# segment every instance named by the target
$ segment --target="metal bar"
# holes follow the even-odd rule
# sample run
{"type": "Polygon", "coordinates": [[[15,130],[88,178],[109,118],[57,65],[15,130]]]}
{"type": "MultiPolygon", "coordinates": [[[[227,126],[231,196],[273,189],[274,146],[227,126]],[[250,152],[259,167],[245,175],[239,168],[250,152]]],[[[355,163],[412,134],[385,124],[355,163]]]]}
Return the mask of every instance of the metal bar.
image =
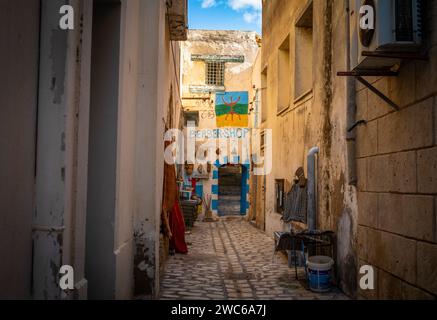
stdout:
{"type": "Polygon", "coordinates": [[[390,70],[357,70],[355,71],[342,71],[337,73],[337,76],[353,77],[366,76],[388,76],[393,77],[398,76],[398,73],[390,70]]]}
{"type": "Polygon", "coordinates": [[[368,51],[364,51],[363,50],[362,55],[366,57],[383,58],[399,59],[404,60],[418,60],[425,61],[429,60],[427,56],[421,55],[416,53],[402,52],[394,52],[368,51]]]}
{"type": "Polygon", "coordinates": [[[385,95],[377,89],[371,84],[363,78],[361,76],[357,76],[356,79],[361,83],[367,87],[368,89],[374,93],[383,100],[397,111],[401,110],[400,109],[400,107],[385,95]]]}
{"type": "Polygon", "coordinates": [[[245,61],[245,57],[242,55],[210,55],[192,54],[191,56],[191,60],[194,61],[218,62],[242,63],[246,62],[245,61]]]}
{"type": "Polygon", "coordinates": [[[209,97],[182,97],[182,100],[208,100],[212,98],[209,97]]]}

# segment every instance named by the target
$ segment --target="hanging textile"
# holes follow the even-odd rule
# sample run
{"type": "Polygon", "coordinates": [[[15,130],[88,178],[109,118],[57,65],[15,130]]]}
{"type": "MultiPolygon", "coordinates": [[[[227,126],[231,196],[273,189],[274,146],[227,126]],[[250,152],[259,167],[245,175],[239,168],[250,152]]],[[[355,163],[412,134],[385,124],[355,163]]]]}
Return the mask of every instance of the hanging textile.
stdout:
{"type": "Polygon", "coordinates": [[[291,191],[286,194],[284,198],[284,206],[283,219],[286,223],[293,221],[307,223],[307,181],[306,181],[303,168],[299,168],[295,173],[296,179],[291,191]]]}
{"type": "Polygon", "coordinates": [[[305,223],[307,222],[307,187],[302,187],[298,184],[294,184],[291,191],[286,194],[285,198],[284,207],[283,220],[288,223],[288,222],[295,221],[305,223]]]}
{"type": "MultiPolygon", "coordinates": [[[[164,176],[163,199],[163,210],[167,212],[173,209],[175,203],[178,198],[178,189],[176,171],[176,165],[170,165],[164,162],[164,176]]],[[[172,143],[170,141],[165,141],[165,149],[172,143]]]]}
{"type": "MultiPolygon", "coordinates": [[[[176,165],[170,165],[165,162],[164,165],[164,176],[163,195],[162,214],[161,218],[164,232],[170,240],[170,249],[173,249],[176,253],[180,253],[184,254],[188,252],[187,246],[185,240],[185,224],[179,201],[179,196],[176,172],[176,165]]],[[[169,146],[171,142],[166,140],[165,145],[165,149],[169,146]]]]}
{"type": "Polygon", "coordinates": [[[179,200],[176,200],[173,209],[170,214],[169,220],[171,233],[173,235],[170,240],[170,249],[175,251],[175,253],[185,254],[189,253],[185,239],[185,223],[182,211],[180,205],[179,200]]]}

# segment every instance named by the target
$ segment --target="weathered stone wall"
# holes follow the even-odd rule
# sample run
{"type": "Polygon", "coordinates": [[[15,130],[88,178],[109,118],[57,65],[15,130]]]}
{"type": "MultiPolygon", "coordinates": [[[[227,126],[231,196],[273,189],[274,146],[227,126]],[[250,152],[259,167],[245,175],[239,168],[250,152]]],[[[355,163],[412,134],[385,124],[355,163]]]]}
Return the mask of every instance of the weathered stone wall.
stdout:
{"type": "Polygon", "coordinates": [[[430,60],[417,62],[413,61],[403,63],[398,77],[388,78],[369,78],[372,84],[400,106],[401,110],[397,112],[362,85],[357,85],[357,120],[367,120],[367,125],[357,128],[358,196],[359,213],[358,218],[358,253],[360,265],[369,264],[376,267],[376,292],[361,291],[360,296],[366,298],[430,298],[437,295],[437,237],[436,233],[437,179],[437,121],[436,114],[437,74],[437,3],[431,1],[427,10],[428,29],[425,33],[426,41],[425,48],[430,60]]]}
{"type": "Polygon", "coordinates": [[[267,73],[265,97],[267,118],[262,127],[273,130],[273,173],[266,178],[266,232],[271,235],[275,231],[288,228],[280,220],[280,215],[275,212],[275,179],[285,179],[290,183],[295,170],[301,165],[306,169],[306,154],[310,147],[319,146],[317,191],[318,228],[334,230],[337,234],[337,270],[341,288],[351,296],[375,298],[426,298],[436,295],[437,267],[436,226],[436,105],[437,78],[434,72],[436,68],[436,4],[430,4],[428,22],[427,45],[430,61],[403,63],[399,77],[367,79],[401,106],[401,111],[395,112],[375,95],[360,84],[356,84],[357,120],[367,120],[367,124],[356,129],[356,158],[347,147],[353,143],[353,135],[348,135],[348,97],[355,96],[348,93],[348,79],[336,76],[336,72],[347,70],[348,53],[347,46],[347,1],[313,0],[313,52],[308,52],[313,58],[313,90],[303,98],[295,100],[291,89],[290,106],[278,115],[278,93],[281,87],[278,78],[278,50],[286,38],[290,36],[290,75],[292,84],[297,80],[294,66],[297,36],[295,23],[306,3],[294,1],[266,1],[263,5],[263,42],[262,67],[267,73]],[[357,289],[358,269],[367,264],[374,266],[377,274],[376,290],[363,292],[357,289]],[[354,180],[354,165],[357,166],[358,186],[349,185],[354,180]]]}

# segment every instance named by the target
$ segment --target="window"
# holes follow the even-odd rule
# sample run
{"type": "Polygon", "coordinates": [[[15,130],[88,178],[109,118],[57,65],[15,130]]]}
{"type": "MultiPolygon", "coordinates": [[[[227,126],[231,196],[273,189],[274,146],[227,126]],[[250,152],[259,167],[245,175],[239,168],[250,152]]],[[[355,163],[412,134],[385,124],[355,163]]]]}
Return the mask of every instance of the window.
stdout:
{"type": "Polygon", "coordinates": [[[296,38],[295,48],[296,52],[295,67],[295,79],[294,96],[295,100],[300,98],[310,92],[313,86],[313,3],[311,0],[304,9],[296,23],[296,33],[295,40],[296,38]]]}
{"type": "Polygon", "coordinates": [[[275,212],[281,214],[283,213],[284,209],[284,194],[285,180],[281,179],[282,180],[275,180],[275,187],[276,199],[275,212]]]}
{"type": "Polygon", "coordinates": [[[261,75],[261,87],[262,85],[261,92],[261,114],[263,124],[266,120],[267,122],[268,114],[268,81],[267,83],[268,78],[267,77],[268,71],[267,66],[263,71],[261,75]]]}
{"type": "Polygon", "coordinates": [[[216,62],[212,61],[210,62],[206,62],[206,83],[207,85],[216,86],[224,86],[224,82],[225,64],[224,62],[216,62]]]}
{"type": "Polygon", "coordinates": [[[261,132],[260,141],[261,156],[264,157],[265,155],[266,139],[266,132],[265,130],[261,132]]]}
{"type": "Polygon", "coordinates": [[[291,85],[290,60],[290,38],[288,35],[287,37],[280,46],[278,54],[278,79],[279,83],[278,88],[278,97],[277,112],[279,113],[287,109],[290,105],[290,89],[291,85]]]}
{"type": "Polygon", "coordinates": [[[185,112],[184,115],[185,120],[185,124],[187,127],[189,122],[194,122],[197,128],[199,125],[199,112],[185,112]]]}

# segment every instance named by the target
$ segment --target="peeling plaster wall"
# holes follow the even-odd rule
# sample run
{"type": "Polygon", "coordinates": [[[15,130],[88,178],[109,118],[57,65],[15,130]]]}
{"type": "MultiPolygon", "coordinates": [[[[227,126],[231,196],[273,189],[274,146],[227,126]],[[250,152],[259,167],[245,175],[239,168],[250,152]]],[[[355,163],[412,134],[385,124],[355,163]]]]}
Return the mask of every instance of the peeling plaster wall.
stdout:
{"type": "MultiPolygon", "coordinates": [[[[259,129],[261,125],[262,113],[262,97],[265,91],[262,87],[263,86],[261,74],[263,70],[262,67],[262,61],[261,56],[262,50],[259,49],[252,70],[252,84],[250,93],[250,97],[253,97],[254,104],[253,105],[253,117],[250,118],[252,128],[259,129]]],[[[263,189],[264,176],[251,175],[250,182],[250,204],[249,219],[255,223],[257,227],[263,230],[265,229],[264,200],[262,191],[263,189]]]]}
{"type": "MultiPolygon", "coordinates": [[[[307,175],[307,154],[310,148],[318,146],[321,151],[318,158],[317,205],[317,228],[336,231],[338,240],[336,261],[339,272],[340,285],[347,294],[354,295],[356,286],[356,226],[357,220],[356,189],[347,184],[346,119],[346,79],[336,77],[336,72],[346,68],[347,56],[345,45],[345,18],[346,12],[342,1],[335,2],[322,0],[313,0],[313,52],[305,52],[305,55],[313,54],[313,90],[301,99],[294,100],[292,91],[290,107],[282,114],[277,113],[279,83],[278,76],[278,49],[286,38],[290,35],[290,76],[294,87],[295,76],[296,42],[297,36],[295,24],[307,2],[280,1],[264,3],[263,18],[263,41],[262,68],[268,69],[266,96],[268,120],[262,124],[263,128],[273,129],[273,172],[267,176],[265,217],[266,221],[266,232],[272,236],[274,231],[287,230],[288,226],[281,222],[279,214],[275,212],[275,179],[286,179],[289,189],[296,170],[302,165],[307,175]]],[[[301,73],[296,76],[306,76],[301,73]]]]}
{"type": "MultiPolygon", "coordinates": [[[[25,10],[25,14],[33,13],[21,31],[7,33],[14,45],[16,40],[29,47],[25,52],[30,56],[19,64],[27,69],[26,81],[9,82],[8,93],[20,92],[27,105],[39,105],[37,127],[34,132],[31,126],[36,124],[36,109],[28,108],[26,114],[20,113],[19,121],[28,124],[22,131],[28,134],[22,141],[28,163],[21,172],[29,178],[26,192],[16,194],[21,197],[26,193],[26,200],[19,200],[28,207],[15,208],[1,202],[1,206],[18,210],[6,223],[8,233],[2,231],[1,236],[10,245],[13,241],[16,258],[8,265],[2,265],[2,276],[7,277],[8,282],[1,281],[0,285],[10,289],[8,297],[29,297],[32,291],[35,299],[82,299],[96,297],[96,293],[109,299],[130,299],[136,294],[157,296],[159,289],[159,256],[158,251],[162,192],[164,120],[171,111],[174,123],[179,122],[180,106],[179,44],[174,42],[170,48],[169,31],[167,25],[165,0],[159,1],[121,0],[120,41],[120,56],[116,60],[119,71],[118,91],[113,115],[116,121],[110,125],[116,132],[114,145],[115,163],[113,170],[114,197],[112,207],[107,210],[113,211],[112,220],[104,221],[111,229],[103,239],[109,246],[95,247],[106,252],[101,261],[93,253],[85,259],[86,239],[98,239],[103,235],[91,226],[87,233],[86,222],[87,218],[89,170],[96,172],[89,164],[89,133],[93,134],[97,120],[101,120],[105,110],[99,110],[90,120],[91,72],[91,45],[99,46],[95,38],[92,44],[93,2],[85,0],[58,1],[42,0],[41,33],[37,31],[39,9],[35,1],[32,11],[25,10]],[[103,265],[112,270],[104,289],[87,280],[90,275],[85,269],[86,261],[103,265]],[[75,274],[75,291],[61,292],[58,285],[60,267],[67,264],[73,266],[75,274]],[[72,4],[75,14],[75,30],[62,32],[59,27],[59,9],[62,4],[72,4]],[[36,129],[38,134],[36,167],[34,171],[33,147],[36,129]],[[10,240],[10,231],[20,235],[20,239],[10,240]],[[39,63],[39,88],[35,85],[39,63]],[[28,28],[36,29],[34,33],[21,33],[28,28]],[[33,288],[29,288],[33,277],[33,288]],[[35,202],[31,199],[35,192],[35,202]]],[[[9,8],[1,11],[11,17],[9,10],[17,14],[25,4],[19,1],[1,3],[9,8]]],[[[16,46],[12,45],[4,51],[6,64],[14,66],[12,56],[17,57],[16,46]]],[[[105,167],[105,159],[99,159],[96,166],[105,167]]],[[[14,27],[9,19],[4,19],[11,27],[1,29],[6,31],[14,27]]],[[[16,110],[22,103],[14,98],[16,110]]]]}
{"type": "Polygon", "coordinates": [[[116,214],[115,220],[116,226],[115,234],[114,253],[116,261],[116,285],[115,299],[129,299],[133,296],[134,282],[133,274],[134,252],[134,229],[135,177],[135,155],[136,115],[137,97],[138,89],[137,84],[138,76],[136,71],[139,64],[138,40],[140,36],[139,24],[141,20],[140,1],[130,1],[122,1],[121,11],[122,15],[121,21],[120,60],[120,90],[119,99],[120,107],[118,115],[118,120],[117,181],[116,187],[117,197],[115,206],[116,214]]]}
{"type": "Polygon", "coordinates": [[[138,82],[139,94],[137,104],[137,115],[136,156],[135,173],[137,178],[135,188],[135,205],[134,228],[135,245],[134,250],[134,260],[135,294],[154,295],[155,289],[156,243],[158,238],[156,225],[158,224],[158,205],[156,195],[158,188],[156,174],[157,163],[156,144],[159,138],[157,125],[158,115],[158,95],[158,73],[160,17],[159,13],[160,7],[160,2],[140,1],[140,11],[146,13],[140,25],[141,30],[148,30],[149,37],[139,40],[139,55],[143,58],[138,67],[138,82]]]}
{"type": "Polygon", "coordinates": [[[182,91],[183,97],[188,97],[191,95],[189,86],[205,86],[205,63],[202,61],[191,61],[191,54],[210,55],[240,55],[245,57],[244,63],[226,63],[225,82],[226,91],[247,91],[251,86],[252,67],[256,58],[259,47],[256,42],[256,38],[257,34],[255,32],[233,31],[188,30],[188,40],[182,44],[182,54],[183,60],[182,69],[187,71],[182,74],[182,91]]]}
{"type": "Polygon", "coordinates": [[[149,297],[157,297],[159,293],[160,245],[161,208],[162,200],[164,160],[164,140],[165,126],[169,110],[173,113],[173,123],[178,123],[181,105],[179,87],[180,75],[179,44],[170,42],[169,31],[165,16],[166,12],[165,1],[139,1],[139,9],[141,16],[139,23],[140,36],[138,40],[139,58],[137,71],[138,83],[137,88],[135,158],[134,225],[134,266],[135,287],[134,294],[149,297]]]}
{"type": "Polygon", "coordinates": [[[35,188],[36,198],[33,220],[34,229],[33,236],[33,290],[34,298],[39,299],[75,298],[82,299],[87,297],[87,284],[84,273],[86,196],[87,175],[88,139],[90,51],[91,20],[92,2],[79,0],[69,2],[75,9],[75,31],[60,31],[59,26],[59,8],[64,2],[42,1],[40,45],[38,108],[38,128],[36,182],[35,188]],[[61,293],[58,284],[60,266],[69,264],[73,266],[75,271],[76,291],[67,293],[61,293]]]}
{"type": "Polygon", "coordinates": [[[324,19],[324,26],[326,37],[330,37],[330,49],[333,53],[329,55],[330,64],[331,88],[331,106],[329,110],[329,122],[325,126],[324,135],[330,134],[325,156],[328,158],[325,176],[329,176],[329,183],[321,187],[320,195],[323,200],[321,206],[322,226],[334,230],[337,234],[337,246],[336,255],[338,268],[337,273],[340,286],[346,294],[352,297],[356,297],[357,284],[356,277],[359,268],[356,254],[357,248],[357,223],[358,207],[356,186],[349,184],[349,165],[354,166],[354,159],[348,159],[348,155],[346,135],[348,130],[347,123],[348,105],[347,78],[337,77],[336,72],[347,69],[348,53],[346,42],[348,38],[346,24],[348,12],[344,1],[332,2],[332,7],[326,6],[326,10],[331,12],[331,20],[324,19]],[[329,35],[326,29],[331,30],[329,35]]]}
{"type": "Polygon", "coordinates": [[[38,133],[37,156],[36,195],[36,208],[33,222],[35,226],[33,237],[34,263],[33,267],[34,295],[35,299],[58,299],[62,296],[57,283],[59,270],[62,264],[64,232],[65,226],[65,197],[66,161],[66,132],[67,98],[65,90],[67,79],[66,73],[68,33],[60,31],[58,27],[59,21],[58,17],[50,13],[59,11],[58,3],[51,1],[42,1],[40,60],[40,70],[38,106],[38,133]],[[55,231],[49,232],[52,227],[55,231]]]}

